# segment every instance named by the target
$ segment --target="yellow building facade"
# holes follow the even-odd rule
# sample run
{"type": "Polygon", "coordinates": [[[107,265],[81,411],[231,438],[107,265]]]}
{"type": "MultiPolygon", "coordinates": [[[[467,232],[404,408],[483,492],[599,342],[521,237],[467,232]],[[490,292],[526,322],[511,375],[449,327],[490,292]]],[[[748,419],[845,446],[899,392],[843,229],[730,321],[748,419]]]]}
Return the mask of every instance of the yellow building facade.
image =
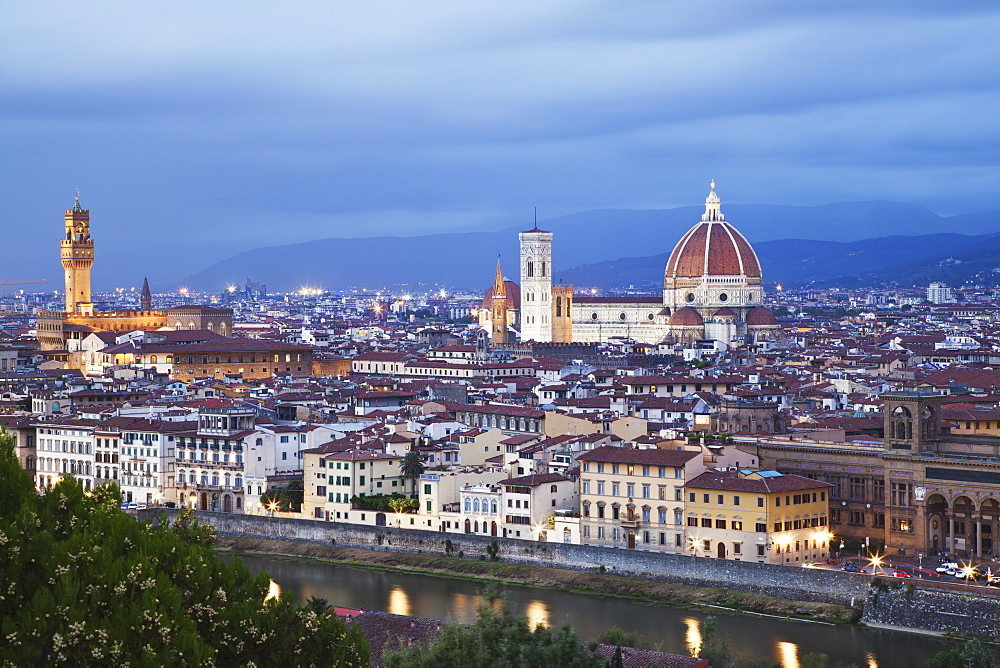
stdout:
{"type": "Polygon", "coordinates": [[[832,537],[828,521],[830,484],[795,475],[784,475],[774,471],[727,470],[704,472],[684,485],[684,498],[687,539],[686,549],[691,556],[788,565],[796,565],[825,560],[829,555],[829,544],[832,537]]]}

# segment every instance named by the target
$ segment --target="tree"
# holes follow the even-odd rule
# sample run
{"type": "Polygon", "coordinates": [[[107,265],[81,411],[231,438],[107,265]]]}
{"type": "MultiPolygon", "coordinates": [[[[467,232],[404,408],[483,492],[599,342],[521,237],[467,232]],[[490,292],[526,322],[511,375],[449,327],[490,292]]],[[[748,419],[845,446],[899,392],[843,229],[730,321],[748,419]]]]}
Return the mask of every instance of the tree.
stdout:
{"type": "Polygon", "coordinates": [[[140,522],[119,510],[120,492],[116,485],[103,485],[89,493],[70,475],[41,495],[36,495],[30,475],[21,468],[14,454],[12,437],[0,433],[0,618],[0,665],[102,664],[167,665],[198,664],[233,665],[291,665],[308,664],[366,666],[370,652],[359,630],[346,627],[333,613],[295,606],[289,594],[264,602],[270,587],[267,573],[253,575],[239,559],[227,566],[213,550],[214,529],[198,524],[190,511],[182,511],[172,526],[162,514],[158,523],[140,522]]]}
{"type": "Polygon", "coordinates": [[[383,654],[386,668],[438,668],[442,666],[466,666],[472,668],[483,668],[495,666],[509,666],[549,668],[553,666],[580,668],[602,668],[606,664],[600,654],[592,653],[580,640],[568,625],[555,629],[538,625],[534,630],[530,629],[526,618],[512,615],[503,602],[482,602],[477,609],[477,619],[472,626],[447,625],[435,640],[426,647],[415,646],[383,654]]]}
{"type": "Polygon", "coordinates": [[[406,480],[412,480],[412,493],[416,492],[416,482],[425,471],[425,467],[419,453],[414,450],[409,450],[400,462],[400,466],[401,476],[406,480]]]}
{"type": "Polygon", "coordinates": [[[997,664],[997,657],[993,650],[978,640],[973,639],[966,642],[962,647],[940,652],[926,662],[926,667],[931,668],[994,668],[997,664]]]}

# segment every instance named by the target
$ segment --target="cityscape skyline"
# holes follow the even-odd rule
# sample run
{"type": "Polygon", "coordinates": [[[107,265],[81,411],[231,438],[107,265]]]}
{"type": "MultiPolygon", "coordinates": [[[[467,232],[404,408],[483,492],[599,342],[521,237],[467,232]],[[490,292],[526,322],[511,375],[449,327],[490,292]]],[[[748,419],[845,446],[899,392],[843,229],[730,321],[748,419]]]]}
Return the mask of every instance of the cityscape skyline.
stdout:
{"type": "Polygon", "coordinates": [[[42,249],[77,187],[94,215],[107,265],[129,255],[193,271],[243,250],[316,239],[501,229],[528,221],[536,205],[543,219],[595,208],[666,208],[688,205],[710,177],[726,185],[727,202],[808,205],[874,199],[910,202],[944,215],[996,210],[995,123],[997,50],[988,35],[999,13],[978,3],[806,6],[789,2],[754,8],[733,4],[638,3],[626,9],[546,3],[515,10],[440,3],[413,8],[370,6],[215,7],[173,6],[167,9],[55,3],[58,11],[22,5],[2,9],[6,92],[0,107],[5,122],[2,190],[11,229],[17,229],[28,251],[11,260],[12,277],[31,279],[46,262],[42,249]]]}

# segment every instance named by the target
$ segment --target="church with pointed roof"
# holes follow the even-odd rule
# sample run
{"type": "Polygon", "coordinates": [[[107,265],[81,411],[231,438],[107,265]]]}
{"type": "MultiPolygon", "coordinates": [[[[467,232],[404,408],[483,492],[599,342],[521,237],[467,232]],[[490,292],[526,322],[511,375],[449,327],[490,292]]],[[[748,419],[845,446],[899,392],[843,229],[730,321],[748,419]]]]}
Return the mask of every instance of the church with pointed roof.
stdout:
{"type": "MultiPolygon", "coordinates": [[[[552,284],[553,234],[536,228],[519,234],[521,279],[515,311],[504,323],[503,343],[513,340],[507,326],[520,330],[521,341],[552,342],[602,342],[621,337],[648,344],[675,343],[692,346],[697,341],[718,341],[729,347],[778,338],[781,330],[773,314],[763,306],[764,292],[760,263],[751,245],[723,215],[720,199],[713,181],[701,219],[680,238],[670,255],[664,271],[662,295],[615,297],[576,295],[572,286],[552,284]]],[[[484,300],[479,321],[500,346],[492,321],[496,318],[492,304],[502,282],[504,299],[509,307],[513,283],[502,279],[498,263],[498,278],[484,300]]]]}

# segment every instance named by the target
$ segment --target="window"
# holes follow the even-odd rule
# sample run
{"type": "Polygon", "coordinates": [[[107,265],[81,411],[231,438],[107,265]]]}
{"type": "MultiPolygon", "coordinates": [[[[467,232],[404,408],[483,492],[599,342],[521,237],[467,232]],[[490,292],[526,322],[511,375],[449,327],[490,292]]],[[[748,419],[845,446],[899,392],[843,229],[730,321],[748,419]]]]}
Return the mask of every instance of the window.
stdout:
{"type": "Polygon", "coordinates": [[[619,496],[620,488],[620,487],[619,483],[612,483],[612,496],[616,496],[615,497],[619,496]]]}
{"type": "Polygon", "coordinates": [[[635,488],[634,483],[628,483],[626,487],[627,487],[627,496],[631,498],[635,497],[635,488]]]}
{"type": "Polygon", "coordinates": [[[687,526],[693,527],[697,527],[698,525],[698,519],[695,517],[688,517],[687,522],[687,526]]]}
{"type": "Polygon", "coordinates": [[[711,547],[711,542],[709,539],[705,539],[704,541],[703,539],[703,549],[706,551],[710,551],[711,547]]]}
{"type": "Polygon", "coordinates": [[[710,501],[710,494],[704,492],[703,497],[703,503],[708,504],[710,501]]]}
{"type": "Polygon", "coordinates": [[[597,494],[602,497],[605,493],[605,484],[602,480],[597,483],[597,494]]]}
{"type": "Polygon", "coordinates": [[[712,522],[711,518],[702,518],[701,521],[701,527],[704,528],[711,528],[712,526],[712,522]]]}
{"type": "Polygon", "coordinates": [[[642,488],[642,498],[647,499],[651,498],[650,497],[650,486],[648,485],[643,485],[642,488]]]}
{"type": "Polygon", "coordinates": [[[757,556],[760,557],[764,557],[765,555],[765,546],[763,545],[757,545],[757,556]]]}
{"type": "Polygon", "coordinates": [[[663,524],[667,524],[667,512],[666,508],[658,508],[658,523],[663,524]]]}
{"type": "Polygon", "coordinates": [[[727,523],[725,519],[716,519],[715,522],[715,528],[718,529],[726,529],[726,527],[727,523]]]}
{"type": "Polygon", "coordinates": [[[735,520],[731,522],[731,526],[732,530],[737,531],[742,531],[742,521],[739,521],[735,520]]]}
{"type": "Polygon", "coordinates": [[[733,553],[736,554],[741,554],[741,543],[737,542],[733,543],[733,553]]]}
{"type": "Polygon", "coordinates": [[[690,492],[689,495],[689,501],[692,503],[696,502],[695,501],[695,496],[696,496],[694,492],[690,492]]]}
{"type": "Polygon", "coordinates": [[[720,505],[724,505],[724,497],[722,494],[718,494],[720,495],[717,495],[717,503],[720,505]]]}
{"type": "Polygon", "coordinates": [[[584,481],[582,485],[582,493],[585,494],[590,494],[590,482],[588,481],[584,481]]]}

